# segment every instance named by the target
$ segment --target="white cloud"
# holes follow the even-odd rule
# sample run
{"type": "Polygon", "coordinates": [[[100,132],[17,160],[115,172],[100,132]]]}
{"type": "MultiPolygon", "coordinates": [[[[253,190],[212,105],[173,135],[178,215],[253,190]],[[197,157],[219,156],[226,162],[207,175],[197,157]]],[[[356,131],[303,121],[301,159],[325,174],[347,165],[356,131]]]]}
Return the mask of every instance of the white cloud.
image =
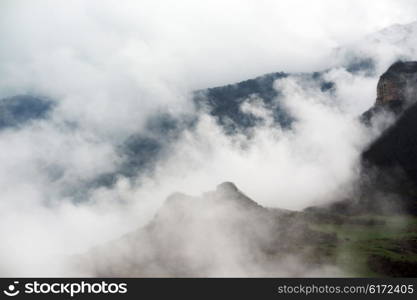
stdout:
{"type": "MultiPolygon", "coordinates": [[[[122,177],[111,189],[101,188],[90,191],[89,202],[76,203],[74,194],[88,181],[103,173],[113,171],[121,161],[114,148],[131,134],[141,132],[148,116],[162,109],[175,113],[192,110],[187,94],[194,89],[229,83],[271,71],[315,71],[335,64],[329,57],[332,49],[394,23],[413,21],[417,8],[413,1],[223,1],[62,1],[50,0],[28,1],[13,0],[0,2],[0,97],[21,93],[33,93],[50,97],[58,104],[51,118],[20,129],[11,129],[0,133],[0,183],[1,189],[0,236],[2,240],[0,262],[4,276],[58,274],[63,271],[60,263],[50,264],[50,255],[82,251],[94,245],[118,236],[146,222],[168,194],[178,190],[193,194],[209,190],[221,181],[230,180],[262,204],[299,209],[315,201],[329,200],[348,186],[355,174],[357,155],[365,142],[364,133],[354,117],[373,102],[376,78],[350,74],[341,68],[332,69],[324,76],[337,84],[336,96],[327,96],[292,79],[278,83],[285,93],[284,102],[297,119],[294,129],[288,132],[272,127],[268,114],[259,103],[245,104],[244,109],[265,118],[265,124],[256,128],[250,142],[243,136],[228,137],[208,116],[202,116],[196,130],[186,132],[172,150],[171,155],[160,162],[155,172],[134,183],[122,177]]],[[[389,61],[401,54],[400,47],[381,42],[376,52],[365,43],[367,53],[377,53],[378,62],[389,54],[389,61]]],[[[407,42],[406,54],[413,53],[412,42],[407,42]]]]}

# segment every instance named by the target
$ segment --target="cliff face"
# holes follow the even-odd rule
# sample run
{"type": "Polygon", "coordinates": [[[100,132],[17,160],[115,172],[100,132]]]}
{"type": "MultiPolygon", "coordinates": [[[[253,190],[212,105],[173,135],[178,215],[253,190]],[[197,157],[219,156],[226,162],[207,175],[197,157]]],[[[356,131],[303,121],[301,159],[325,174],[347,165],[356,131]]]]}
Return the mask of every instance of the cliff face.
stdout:
{"type": "Polygon", "coordinates": [[[377,99],[374,107],[384,106],[391,109],[397,103],[406,103],[409,105],[403,107],[402,113],[394,124],[389,128],[375,141],[370,146],[362,155],[366,163],[380,167],[400,167],[411,172],[406,172],[417,182],[417,172],[411,171],[417,168],[417,97],[416,93],[417,89],[417,62],[399,62],[392,65],[380,78],[377,88],[377,99]]]}
{"type": "Polygon", "coordinates": [[[407,101],[414,96],[411,87],[417,87],[417,62],[411,61],[413,62],[398,62],[394,64],[381,76],[377,86],[377,94],[376,105],[383,105],[388,103],[392,101],[407,101]]]}
{"type": "MultiPolygon", "coordinates": [[[[362,162],[362,175],[358,183],[358,194],[355,200],[349,199],[341,200],[324,207],[320,207],[319,210],[335,212],[341,214],[359,214],[372,212],[385,214],[410,213],[417,216],[417,76],[417,62],[396,62],[380,78],[377,87],[377,98],[375,104],[360,117],[366,125],[371,125],[375,116],[381,113],[392,113],[395,117],[395,122],[364,150],[361,156],[362,162]]],[[[312,207],[307,210],[315,210],[318,208],[312,207]]]]}
{"type": "Polygon", "coordinates": [[[368,188],[365,198],[371,198],[368,193],[396,194],[398,199],[393,201],[409,212],[417,214],[417,202],[415,196],[417,189],[417,97],[416,93],[417,89],[417,62],[399,62],[392,65],[381,77],[377,89],[377,99],[373,108],[364,114],[371,117],[381,109],[392,112],[397,115],[397,120],[377,139],[363,152],[362,157],[364,168],[364,173],[371,175],[371,188],[368,188]]]}
{"type": "Polygon", "coordinates": [[[400,61],[393,64],[385,73],[381,75],[377,87],[377,97],[374,106],[372,107],[361,116],[362,121],[367,124],[371,124],[373,117],[383,111],[390,113],[392,113],[397,116],[401,114],[404,110],[414,103],[416,99],[415,92],[417,89],[417,62],[413,61],[403,62],[400,61]]]}

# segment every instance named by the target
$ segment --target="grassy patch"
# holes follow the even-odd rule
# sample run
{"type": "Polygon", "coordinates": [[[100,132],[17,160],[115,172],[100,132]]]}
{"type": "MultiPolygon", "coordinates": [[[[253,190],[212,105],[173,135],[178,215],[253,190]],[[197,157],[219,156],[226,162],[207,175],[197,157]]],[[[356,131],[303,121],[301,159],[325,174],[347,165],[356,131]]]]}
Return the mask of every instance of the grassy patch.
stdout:
{"type": "Polygon", "coordinates": [[[386,273],[395,272],[396,264],[417,264],[417,217],[407,216],[378,216],[368,215],[357,217],[342,217],[342,223],[339,217],[338,222],[329,222],[323,223],[317,222],[313,222],[309,225],[311,229],[327,233],[335,233],[338,238],[338,245],[324,244],[320,246],[328,255],[332,257],[336,264],[353,276],[387,276],[392,275],[386,273]],[[385,268],[376,268],[370,261],[374,262],[379,260],[385,264],[389,262],[392,266],[385,268]]]}

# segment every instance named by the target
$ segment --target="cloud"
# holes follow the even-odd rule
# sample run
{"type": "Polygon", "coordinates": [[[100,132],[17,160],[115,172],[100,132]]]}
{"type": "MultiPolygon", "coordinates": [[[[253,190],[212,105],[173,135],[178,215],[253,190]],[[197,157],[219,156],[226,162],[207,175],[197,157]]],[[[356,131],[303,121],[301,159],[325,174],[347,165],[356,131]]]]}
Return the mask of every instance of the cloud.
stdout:
{"type": "Polygon", "coordinates": [[[296,209],[302,209],[314,200],[323,199],[329,195],[335,197],[331,190],[338,190],[343,183],[349,182],[356,174],[357,160],[362,147],[367,141],[365,131],[359,123],[356,115],[347,115],[334,103],[333,98],[322,93],[319,88],[303,88],[302,83],[293,78],[278,80],[278,87],[284,95],[283,101],[288,111],[296,120],[291,130],[282,129],[273,122],[269,111],[265,110],[259,102],[252,100],[243,104],[244,110],[264,119],[263,125],[258,125],[253,131],[249,138],[245,135],[227,136],[211,117],[203,116],[194,132],[187,132],[170,153],[169,157],[158,166],[155,177],[164,184],[170,185],[172,189],[197,194],[222,181],[231,180],[241,187],[251,196],[263,205],[296,209]]]}
{"type": "MultiPolygon", "coordinates": [[[[256,200],[265,205],[299,209],[316,201],[330,200],[347,190],[355,177],[357,156],[366,141],[366,133],[356,120],[356,115],[373,103],[377,75],[353,74],[343,68],[345,62],[331,57],[333,48],[350,43],[362,36],[397,22],[411,22],[416,14],[417,6],[411,1],[314,1],[209,1],[205,2],[179,1],[169,3],[160,1],[63,1],[41,0],[36,2],[13,0],[0,3],[0,97],[18,94],[40,95],[54,101],[54,108],[48,118],[0,132],[1,240],[0,264],[4,276],[68,274],[61,256],[84,251],[92,246],[103,243],[146,223],[168,195],[176,190],[198,195],[224,180],[231,180],[256,200]],[[212,116],[195,112],[189,95],[193,90],[237,81],[273,71],[306,72],[323,70],[335,66],[323,75],[337,85],[334,94],[324,92],[298,75],[277,82],[277,88],[283,91],[282,103],[296,120],[291,130],[273,126],[270,113],[256,97],[244,102],[241,110],[262,120],[250,135],[227,135],[212,116]],[[153,170],[146,170],[137,178],[116,177],[116,185],[86,188],[102,174],[117,173],[125,158],[117,150],[131,135],[149,133],[146,125],[150,117],[161,112],[177,116],[189,114],[199,118],[194,127],[184,131],[176,142],[171,144],[153,170]],[[50,255],[57,257],[56,263],[51,263],[50,255]]],[[[404,53],[392,52],[389,43],[382,42],[375,57],[378,62],[388,53],[391,60],[404,53]]],[[[373,43],[365,43],[365,49],[347,48],[351,53],[372,53],[373,43]]]]}

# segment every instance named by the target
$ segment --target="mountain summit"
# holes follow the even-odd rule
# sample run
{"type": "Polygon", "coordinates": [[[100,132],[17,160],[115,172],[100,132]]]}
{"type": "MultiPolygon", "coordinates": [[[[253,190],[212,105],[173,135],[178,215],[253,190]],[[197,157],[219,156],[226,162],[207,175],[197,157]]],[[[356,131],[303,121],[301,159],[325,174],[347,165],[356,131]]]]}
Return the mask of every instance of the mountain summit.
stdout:
{"type": "Polygon", "coordinates": [[[402,61],[395,63],[381,76],[377,86],[377,94],[376,105],[383,105],[388,103],[392,101],[402,101],[415,100],[415,93],[412,93],[417,85],[417,61],[400,62],[402,61]]]}
{"type": "Polygon", "coordinates": [[[409,62],[398,62],[392,65],[380,78],[377,89],[377,99],[374,107],[366,113],[368,117],[376,114],[381,107],[386,111],[394,113],[396,121],[389,127],[363,152],[362,157],[364,172],[371,181],[371,187],[367,187],[366,198],[371,198],[369,192],[376,194],[375,198],[379,198],[382,193],[384,198],[395,199],[394,203],[398,204],[401,208],[413,214],[417,214],[417,201],[415,197],[417,179],[417,62],[411,61],[409,62]]]}
{"type": "Polygon", "coordinates": [[[400,115],[403,111],[411,105],[416,102],[417,74],[417,61],[406,61],[408,62],[398,61],[389,67],[387,71],[380,76],[377,86],[377,97],[374,106],[364,113],[361,117],[366,124],[370,124],[375,116],[382,112],[386,112],[396,116],[400,115]]]}
{"type": "Polygon", "coordinates": [[[150,223],[144,227],[130,233],[119,239],[92,249],[87,253],[75,258],[76,264],[82,271],[95,276],[250,276],[300,276],[307,272],[318,272],[317,262],[324,265],[332,261],[325,255],[315,253],[322,243],[336,243],[335,235],[309,229],[303,215],[285,210],[265,208],[245,195],[232,182],[223,182],[213,191],[205,192],[198,198],[179,193],[169,196],[150,223]],[[296,258],[300,260],[301,265],[287,263],[288,259],[296,258]]]}

